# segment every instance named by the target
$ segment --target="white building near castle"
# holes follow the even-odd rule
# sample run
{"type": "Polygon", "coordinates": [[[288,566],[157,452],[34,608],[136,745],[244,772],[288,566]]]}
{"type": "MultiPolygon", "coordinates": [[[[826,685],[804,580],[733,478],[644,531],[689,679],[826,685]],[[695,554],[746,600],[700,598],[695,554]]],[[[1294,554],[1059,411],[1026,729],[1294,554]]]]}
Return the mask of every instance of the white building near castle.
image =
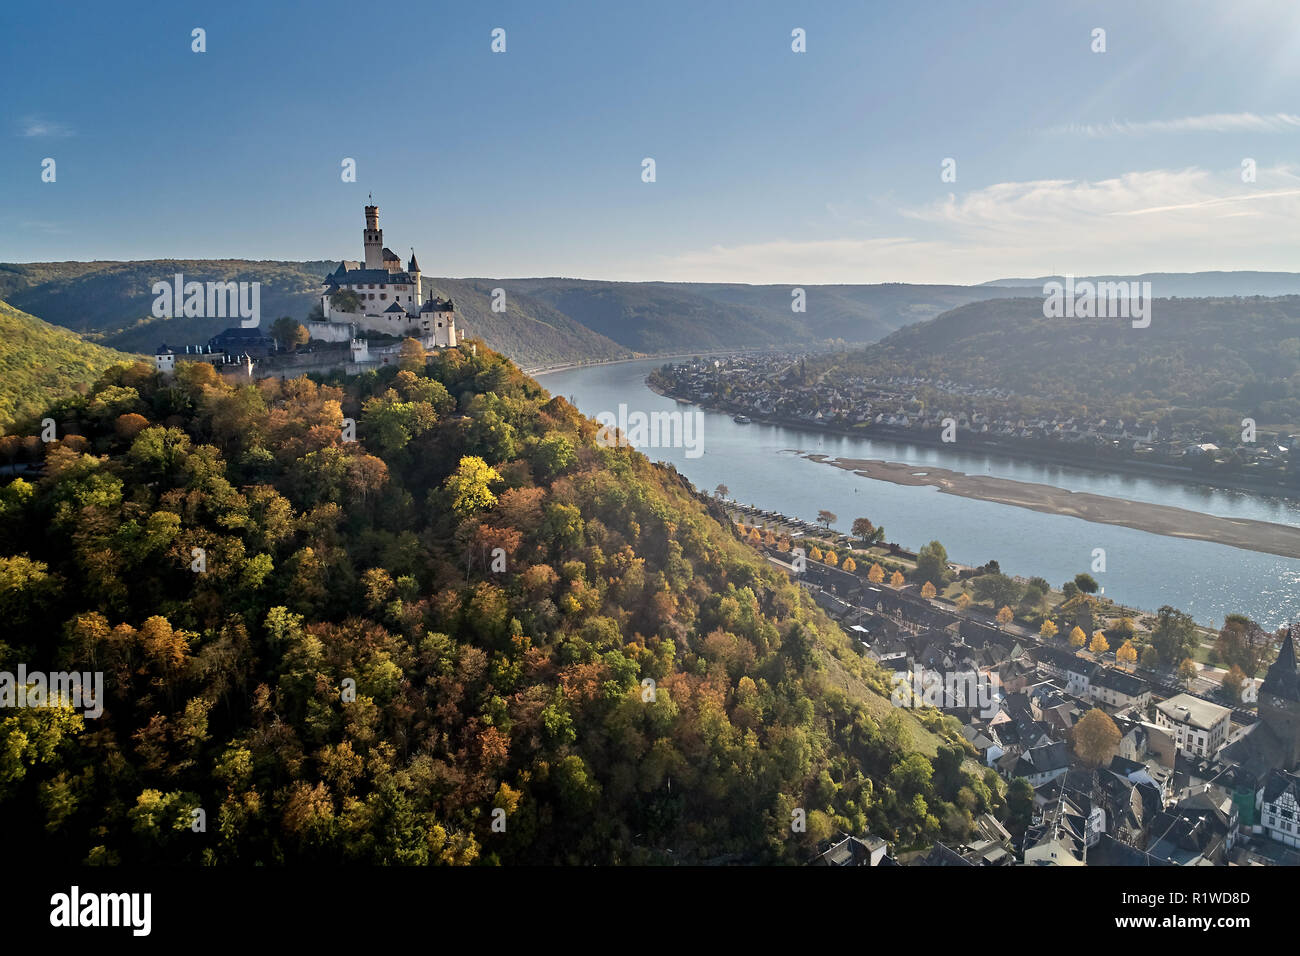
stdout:
{"type": "Polygon", "coordinates": [[[365,206],[364,263],[344,261],[326,279],[321,298],[324,321],[307,323],[312,338],[330,341],[350,340],[357,334],[367,331],[401,337],[418,337],[426,348],[458,347],[461,337],[456,329],[453,303],[448,299],[435,297],[431,285],[425,298],[420,268],[413,252],[405,269],[397,255],[383,245],[383,234],[378,225],[378,206],[365,206]],[[352,305],[345,292],[356,297],[355,308],[341,308],[340,304],[352,305]]]}

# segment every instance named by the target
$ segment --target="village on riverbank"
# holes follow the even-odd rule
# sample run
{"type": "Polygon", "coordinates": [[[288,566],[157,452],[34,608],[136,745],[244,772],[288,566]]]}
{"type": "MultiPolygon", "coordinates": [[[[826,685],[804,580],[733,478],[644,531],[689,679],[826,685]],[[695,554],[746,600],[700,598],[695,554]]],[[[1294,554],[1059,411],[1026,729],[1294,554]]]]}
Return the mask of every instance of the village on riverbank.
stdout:
{"type": "Polygon", "coordinates": [[[1289,699],[1300,709],[1300,687],[1290,631],[1273,634],[1231,618],[1217,635],[1169,607],[1153,617],[1097,596],[1095,582],[1084,573],[1057,589],[1041,579],[1009,578],[993,562],[978,568],[949,563],[937,541],[914,553],[884,541],[883,529],[858,518],[852,537],[829,530],[837,516],[823,511],[820,525],[731,501],[721,486],[714,493],[732,520],[734,532],[794,579],[854,638],[859,651],[907,685],[925,680],[941,687],[956,674],[994,690],[992,707],[971,697],[939,700],[938,710],[959,721],[973,757],[996,772],[1024,803],[1021,826],[985,821],[971,844],[898,853],[872,837],[836,839],[815,862],[827,865],[1299,865],[1300,824],[1289,815],[1300,792],[1300,727],[1290,718],[1289,699]]]}
{"type": "Polygon", "coordinates": [[[764,352],[693,358],[690,362],[667,363],[650,374],[646,384],[660,394],[761,422],[817,429],[853,437],[889,439],[925,445],[947,445],[1023,458],[1272,494],[1293,494],[1300,491],[1300,458],[1290,454],[1300,435],[1257,433],[1250,442],[1192,420],[1180,421],[1109,418],[1079,410],[1030,417],[1006,412],[1014,395],[1002,390],[914,378],[863,379],[850,376],[813,376],[806,371],[813,354],[764,352]]]}

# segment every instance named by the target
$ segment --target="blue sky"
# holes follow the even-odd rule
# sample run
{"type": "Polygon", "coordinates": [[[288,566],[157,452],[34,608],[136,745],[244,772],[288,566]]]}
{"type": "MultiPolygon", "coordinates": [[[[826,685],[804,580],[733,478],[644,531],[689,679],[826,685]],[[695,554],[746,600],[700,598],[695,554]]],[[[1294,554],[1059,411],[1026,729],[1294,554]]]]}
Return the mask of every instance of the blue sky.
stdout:
{"type": "Polygon", "coordinates": [[[559,275],[609,279],[765,282],[967,282],[1050,273],[1300,269],[1300,10],[1294,0],[1140,2],[857,3],[695,2],[671,3],[199,3],[8,3],[0,13],[0,261],[225,257],[290,259],[359,257],[364,197],[373,190],[388,246],[404,255],[413,244],[426,273],[453,276],[559,275]],[[207,53],[191,52],[192,28],[206,29],[207,53]],[[357,183],[340,181],[343,158],[357,160],[357,183]],[[642,158],[655,158],[657,182],[641,182],[642,158]],[[506,29],[506,53],[491,52],[491,30],[506,29]],[[791,52],[792,29],[806,30],[807,53],[791,52]],[[57,182],[40,181],[44,158],[56,159],[57,182]],[[956,160],[956,182],[940,181],[943,159],[956,160]],[[1096,27],[1106,30],[1106,53],[1091,51],[1096,27]],[[1242,159],[1255,160],[1255,182],[1242,182],[1242,159]]]}

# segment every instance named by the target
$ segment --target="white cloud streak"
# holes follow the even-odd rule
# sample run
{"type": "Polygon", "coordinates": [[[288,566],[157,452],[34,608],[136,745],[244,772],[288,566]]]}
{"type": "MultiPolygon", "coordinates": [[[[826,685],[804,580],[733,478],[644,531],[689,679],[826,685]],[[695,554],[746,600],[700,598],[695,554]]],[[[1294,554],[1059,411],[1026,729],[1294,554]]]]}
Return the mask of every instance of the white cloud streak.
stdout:
{"type": "Polygon", "coordinates": [[[1053,128],[1050,132],[1097,138],[1178,133],[1265,133],[1270,134],[1300,132],[1300,115],[1283,113],[1263,114],[1242,112],[1209,114],[1164,120],[1128,121],[1113,121],[1099,124],[1070,124],[1053,128]]]}
{"type": "Polygon", "coordinates": [[[1259,168],[1257,183],[1241,183],[1239,171],[1213,172],[1199,168],[1139,171],[1100,181],[1054,180],[1000,183],[925,205],[895,209],[904,224],[911,221],[916,230],[892,228],[889,238],[845,238],[805,241],[780,239],[755,243],[713,247],[663,258],[652,277],[680,281],[729,281],[759,283],[976,282],[1010,276],[1054,274],[1136,274],[1152,271],[1247,270],[1295,270],[1300,262],[1300,175],[1290,167],[1259,168]]]}

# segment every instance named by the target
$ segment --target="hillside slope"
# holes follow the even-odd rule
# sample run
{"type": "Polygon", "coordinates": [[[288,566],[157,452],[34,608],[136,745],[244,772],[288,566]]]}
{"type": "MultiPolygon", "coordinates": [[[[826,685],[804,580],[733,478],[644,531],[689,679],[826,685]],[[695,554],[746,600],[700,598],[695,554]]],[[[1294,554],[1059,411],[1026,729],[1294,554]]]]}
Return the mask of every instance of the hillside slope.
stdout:
{"type": "Polygon", "coordinates": [[[1087,407],[1093,414],[1158,415],[1179,411],[1234,424],[1247,414],[1262,423],[1291,424],[1300,422],[1300,297],[1154,300],[1149,328],[1132,329],[1129,319],[1045,318],[1042,296],[975,303],[954,309],[931,321],[903,328],[864,350],[826,359],[824,364],[844,374],[870,378],[904,376],[1012,391],[1028,413],[1047,406],[1071,415],[1087,407]]]}
{"type": "Polygon", "coordinates": [[[0,434],[13,420],[37,414],[57,399],[73,394],[78,386],[86,386],[94,382],[106,368],[118,362],[131,361],[136,357],[87,342],[74,334],[0,301],[0,434]]]}
{"type": "MultiPolygon", "coordinates": [[[[817,347],[833,341],[871,343],[906,323],[924,320],[956,305],[1007,294],[993,287],[926,286],[901,284],[806,286],[807,311],[792,312],[790,287],[695,283],[635,283],[556,278],[507,279],[425,277],[440,293],[451,297],[468,332],[525,367],[629,357],[632,353],[655,354],[750,347],[817,347]],[[491,312],[491,290],[506,289],[506,312],[491,312]]],[[[303,320],[316,305],[322,279],[338,262],[257,262],[233,260],[160,260],[148,262],[46,263],[0,265],[0,297],[113,347],[146,352],[164,340],[172,345],[202,343],[230,323],[221,319],[152,319],[152,284],[181,273],[191,281],[261,281],[262,315],[269,321],[283,314],[303,320]]]]}
{"type": "MultiPolygon", "coordinates": [[[[265,325],[285,314],[304,321],[317,305],[323,277],[337,267],[337,261],[288,262],[231,260],[159,260],[138,262],[50,263],[0,265],[0,297],[11,296],[13,302],[104,345],[147,354],[163,341],[173,346],[202,343],[235,322],[218,318],[153,318],[153,284],[182,273],[187,281],[260,281],[261,312],[265,325]]],[[[451,297],[468,332],[526,366],[629,357],[630,351],[539,302],[521,296],[510,297],[505,314],[490,311],[491,282],[425,278],[438,292],[451,297]]]]}
{"type": "Polygon", "coordinates": [[[956,720],[888,706],[889,680],[797,587],[738,540],[725,514],[671,469],[594,441],[595,425],[481,344],[321,386],[305,379],[230,385],[203,364],[180,363],[169,381],[144,364],[114,370],[59,412],[79,433],[23,452],[43,456],[44,477],[0,484],[0,669],[102,671],[105,709],[98,718],[59,708],[21,708],[0,717],[0,816],[25,823],[8,833],[14,853],[53,862],[583,864],[801,861],[838,828],[904,842],[968,839],[973,814],[1003,806],[992,771],[968,772],[956,720]],[[356,419],[356,440],[343,440],[343,418],[356,419]],[[206,811],[206,830],[193,831],[194,809],[206,811]]]}

